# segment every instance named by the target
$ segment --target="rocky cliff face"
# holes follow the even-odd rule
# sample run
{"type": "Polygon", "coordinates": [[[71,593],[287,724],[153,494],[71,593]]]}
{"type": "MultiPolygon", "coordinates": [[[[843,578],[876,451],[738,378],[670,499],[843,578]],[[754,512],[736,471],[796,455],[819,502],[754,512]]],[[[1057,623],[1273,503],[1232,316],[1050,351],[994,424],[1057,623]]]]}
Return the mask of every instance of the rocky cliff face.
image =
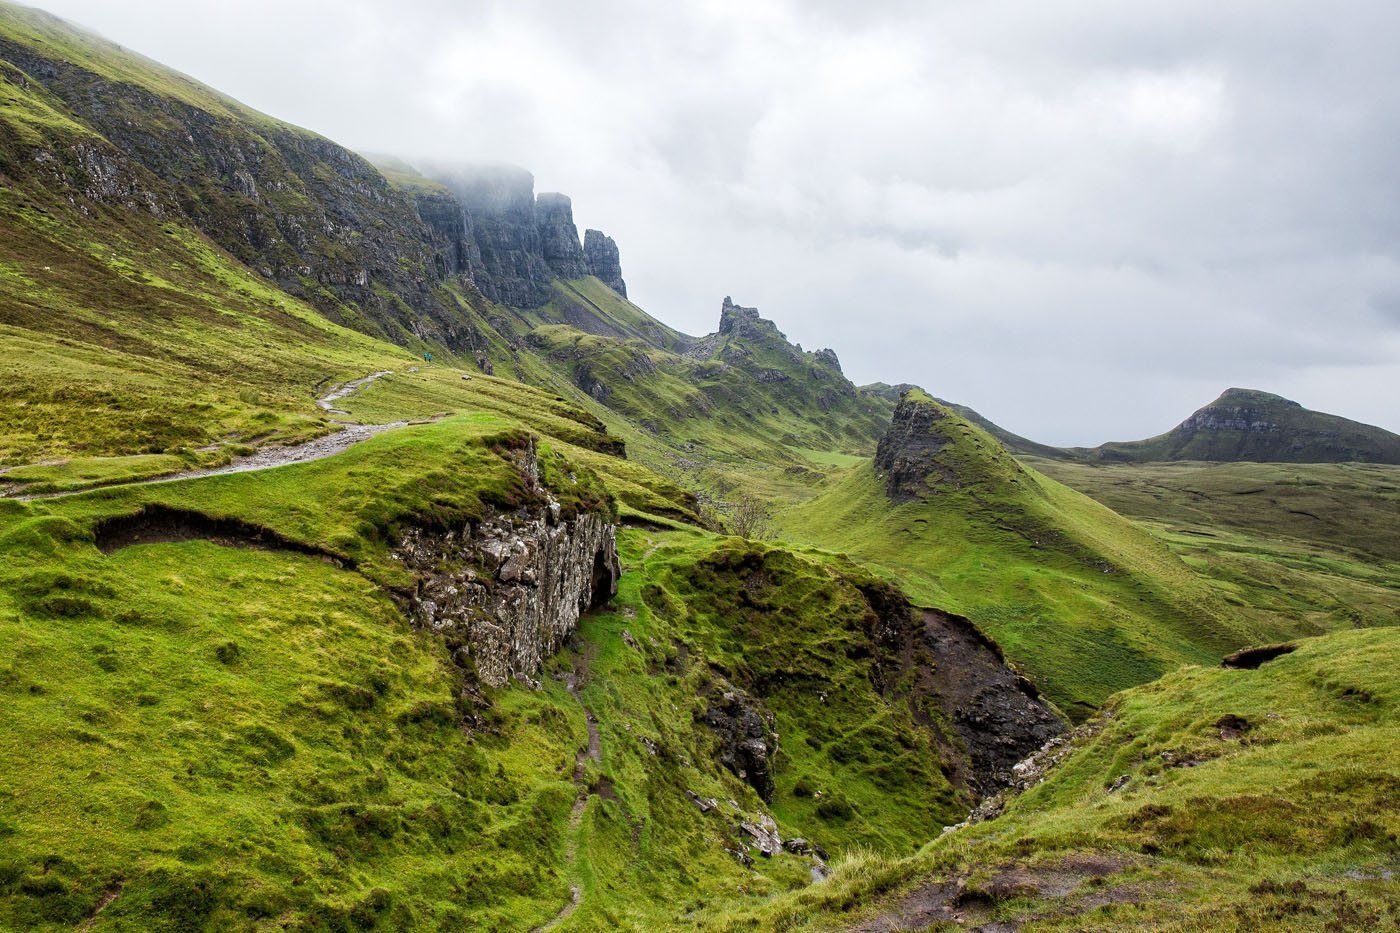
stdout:
{"type": "MultiPolygon", "coordinates": [[[[357,304],[375,318],[385,336],[397,336],[403,329],[380,294],[386,289],[426,316],[438,310],[431,290],[436,281],[425,227],[409,204],[366,160],[320,137],[274,121],[255,123],[230,104],[226,112],[217,112],[171,97],[161,97],[136,84],[116,81],[33,47],[0,40],[0,56],[41,85],[77,117],[111,143],[125,161],[147,172],[148,187],[160,189],[198,228],[246,264],[336,318],[340,302],[357,304]]],[[[88,194],[106,195],[100,188],[88,194]]]]}
{"type": "MultiPolygon", "coordinates": [[[[545,305],[555,295],[550,283],[556,278],[575,279],[590,274],[590,264],[573,219],[571,199],[561,193],[534,194],[534,177],[528,172],[511,166],[491,165],[428,165],[425,173],[446,187],[460,204],[461,222],[452,217],[423,216],[439,238],[462,241],[457,251],[466,258],[462,268],[481,292],[493,300],[512,307],[530,309],[545,305]]],[[[620,283],[620,266],[616,278],[620,283]]]]}
{"type": "Polygon", "coordinates": [[[577,279],[589,274],[573,217],[571,199],[561,193],[542,193],[536,198],[535,211],[535,223],[539,233],[541,252],[545,261],[555,275],[565,279],[577,279]]]}
{"type": "Polygon", "coordinates": [[[999,647],[965,618],[936,610],[919,611],[919,636],[938,662],[919,673],[927,690],[937,697],[970,757],[969,783],[981,794],[989,794],[1013,782],[1014,766],[1067,729],[1063,720],[1048,706],[1032,683],[1009,667],[999,647]]]}
{"type": "Polygon", "coordinates": [[[626,283],[623,279],[620,264],[620,254],[616,242],[610,237],[595,229],[585,230],[583,249],[588,273],[598,278],[623,297],[627,297],[626,283]]]}
{"type": "Polygon", "coordinates": [[[870,635],[877,647],[874,680],[882,692],[906,694],[917,705],[930,701],[951,728],[961,748],[945,747],[943,757],[956,782],[982,797],[1012,783],[1014,766],[1067,728],[1063,719],[1041,696],[1033,684],[1009,666],[1000,648],[968,619],[935,609],[914,609],[898,590],[884,583],[863,588],[873,610],[870,635]]]}
{"type": "Polygon", "coordinates": [[[426,169],[427,174],[444,185],[458,200],[465,218],[463,233],[471,244],[462,246],[465,253],[474,254],[479,261],[469,266],[476,288],[493,300],[512,307],[535,308],[547,303],[550,296],[549,283],[555,275],[545,256],[537,223],[533,175],[512,166],[478,165],[474,166],[431,166],[426,169]]]}
{"type": "MultiPolygon", "coordinates": [[[[583,611],[603,604],[615,594],[620,573],[614,525],[600,511],[580,511],[569,516],[551,494],[537,488],[536,502],[511,511],[499,511],[456,529],[411,528],[404,533],[393,552],[418,581],[415,591],[407,600],[407,611],[416,624],[443,635],[458,662],[490,687],[502,687],[513,678],[532,679],[573,632],[583,611]]],[[[523,461],[531,484],[538,484],[537,463],[532,447],[523,461]]]]}

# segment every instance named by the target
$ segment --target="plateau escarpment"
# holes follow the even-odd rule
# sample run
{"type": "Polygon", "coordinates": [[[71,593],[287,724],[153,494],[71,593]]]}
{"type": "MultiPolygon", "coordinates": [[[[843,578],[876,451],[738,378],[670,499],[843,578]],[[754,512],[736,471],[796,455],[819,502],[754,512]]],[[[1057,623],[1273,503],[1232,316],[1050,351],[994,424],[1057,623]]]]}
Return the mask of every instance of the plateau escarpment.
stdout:
{"type": "Polygon", "coordinates": [[[408,307],[424,332],[450,346],[448,328],[465,326],[459,314],[437,293],[427,228],[406,199],[366,160],[322,137],[255,113],[211,90],[97,38],[75,33],[59,20],[34,10],[13,10],[6,14],[18,21],[15,32],[0,31],[0,57],[10,64],[6,80],[43,97],[57,114],[71,115],[7,146],[6,174],[19,178],[39,173],[90,201],[146,211],[159,219],[182,217],[245,264],[335,319],[401,342],[412,333],[402,309],[408,307]]]}
{"type": "Polygon", "coordinates": [[[525,170],[505,165],[488,164],[426,165],[417,183],[406,186],[450,261],[486,297],[510,308],[530,310],[544,306],[555,297],[554,282],[596,275],[625,297],[616,243],[598,231],[590,231],[592,247],[580,242],[570,198],[560,193],[534,193],[534,177],[525,170]],[[455,201],[455,211],[447,204],[455,201]]]}

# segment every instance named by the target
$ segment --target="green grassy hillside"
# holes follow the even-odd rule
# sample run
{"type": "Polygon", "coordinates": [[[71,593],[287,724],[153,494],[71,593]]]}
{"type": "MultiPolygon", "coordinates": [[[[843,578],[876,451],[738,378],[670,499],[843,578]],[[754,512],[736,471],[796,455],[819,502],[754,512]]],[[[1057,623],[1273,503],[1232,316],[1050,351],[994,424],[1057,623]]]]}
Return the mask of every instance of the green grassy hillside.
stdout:
{"type": "Polygon", "coordinates": [[[1296,620],[1299,633],[1319,633],[1342,627],[1400,623],[1400,468],[1376,464],[1090,464],[1032,461],[1036,467],[1120,512],[1156,535],[1218,591],[1234,612],[1263,621],[1283,618],[1296,620]]]}
{"type": "MultiPolygon", "coordinates": [[[[61,928],[93,919],[100,928],[341,926],[519,928],[543,922],[567,903],[570,884],[583,890],[573,927],[652,926],[682,913],[747,902],[808,883],[810,858],[788,854],[747,867],[731,854],[747,847],[737,824],[768,809],[751,788],[719,765],[703,712],[719,693],[740,689],[770,709],[781,744],[772,809],[784,836],[803,835],[837,854],[858,845],[907,853],[965,811],[970,799],[943,774],[948,735],[903,686],[875,689],[870,577],[850,565],[693,532],[632,531],[623,536],[624,587],[609,610],[586,619],[575,650],[556,659],[541,688],[488,691],[489,708],[464,704],[442,641],[408,626],[391,596],[410,582],[386,549],[406,524],[451,525],[520,500],[520,476],[500,450],[519,442],[518,422],[484,412],[391,431],[326,460],[272,470],[163,484],[113,487],[63,499],[0,503],[0,547],[9,559],[0,575],[0,687],[12,712],[0,727],[0,836],[0,926],[61,928]],[[153,504],[275,530],[281,544],[249,549],[212,538],[143,543],[102,551],[94,537],[103,522],[153,504]],[[575,750],[586,744],[585,707],[599,725],[601,754],[586,766],[586,807],[573,817],[575,750]],[[717,812],[696,807],[687,792],[721,801],[717,812]],[[559,681],[569,671],[581,688],[577,700],[559,681]]],[[[602,489],[580,465],[562,464],[546,474],[563,504],[597,502],[602,489]]]]}
{"type": "MultiPolygon", "coordinates": [[[[725,301],[716,333],[695,339],[667,327],[593,277],[559,279],[541,255],[525,257],[543,303],[517,309],[487,301],[466,260],[465,214],[450,190],[397,161],[368,161],[54,18],[0,1],[0,497],[0,929],[148,929],[639,929],[813,922],[933,872],[956,872],[978,917],[1013,918],[1042,906],[1046,870],[1056,887],[1108,864],[1109,920],[1157,922],[1180,891],[1191,921],[1291,919],[1306,895],[1325,898],[1306,919],[1368,921],[1393,916],[1375,873],[1394,860],[1394,646],[1389,631],[1328,637],[1253,672],[1201,669],[1238,646],[1396,619],[1395,477],[1383,468],[1165,470],[1131,475],[1066,462],[1029,470],[979,427],[918,392],[922,420],[901,419],[888,392],[855,390],[832,351],[804,352],[754,310],[725,301]],[[416,624],[430,575],[455,597],[478,592],[487,570],[443,552],[419,567],[397,550],[408,532],[472,538],[484,518],[552,512],[615,522],[623,571],[615,599],[585,615],[568,646],[509,687],[486,687],[458,646],[416,624]],[[1064,766],[995,821],[939,836],[977,804],[976,739],[1019,756],[1006,704],[973,683],[956,705],[938,690],[960,660],[937,641],[936,613],[910,614],[905,598],[969,617],[1068,714],[1090,723],[1064,766]],[[342,432],[348,424],[386,428],[331,455],[256,471],[178,477],[342,432]],[[723,536],[741,500],[777,515],[782,543],[723,536]],[[760,856],[753,843],[767,819],[795,847],[760,856]],[[1030,886],[1010,896],[1003,870],[1013,858],[1030,886]],[[824,852],[847,867],[823,885],[824,852]],[[323,405],[332,387],[378,377],[323,405]],[[1228,849],[1258,844],[1247,864],[1228,849]]],[[[1061,728],[976,630],[958,629],[1015,700],[1061,728]]]]}
{"type": "Polygon", "coordinates": [[[1001,816],[943,835],[910,860],[853,859],[827,882],[753,913],[727,917],[715,924],[720,929],[845,929],[878,917],[934,923],[1014,923],[1027,930],[1147,929],[1388,929],[1400,924],[1400,893],[1394,881],[1400,820],[1393,802],[1400,787],[1400,764],[1393,752],[1400,739],[1400,697],[1394,672],[1400,664],[1400,630],[1390,628],[1330,635],[1304,641],[1296,651],[1253,670],[1188,667],[1116,697],[1068,747],[1064,760],[1038,785],[1010,801],[1001,816]]]}
{"type": "Polygon", "coordinates": [[[864,462],[832,480],[817,497],[780,515],[779,526],[785,537],[852,555],[898,580],[915,600],[966,614],[1000,643],[1005,651],[1066,712],[1082,717],[1115,691],[1148,681],[1181,664],[1208,662],[1248,641],[1272,638],[1280,632],[1254,630],[1227,611],[1220,599],[1163,545],[1101,504],[1015,462],[992,437],[925,395],[921,403],[943,412],[936,441],[944,443],[929,466],[931,488],[924,495],[902,503],[892,501],[872,462],[864,462]]]}

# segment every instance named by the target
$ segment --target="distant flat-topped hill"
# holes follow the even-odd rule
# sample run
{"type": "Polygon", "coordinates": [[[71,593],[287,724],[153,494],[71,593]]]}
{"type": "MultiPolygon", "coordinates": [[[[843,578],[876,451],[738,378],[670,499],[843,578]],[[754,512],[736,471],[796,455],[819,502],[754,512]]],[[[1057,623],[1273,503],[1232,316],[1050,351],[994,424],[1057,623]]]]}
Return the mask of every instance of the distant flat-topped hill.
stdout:
{"type": "MultiPolygon", "coordinates": [[[[945,402],[964,417],[988,431],[1015,454],[1049,459],[1124,462],[1200,461],[1227,462],[1341,463],[1346,462],[1400,464],[1400,436],[1381,428],[1331,414],[1310,410],[1291,400],[1260,390],[1231,388],[1166,433],[1139,441],[1110,442],[1094,447],[1061,448],[1035,442],[1003,429],[968,407],[945,402]]],[[[882,385],[863,387],[863,391],[880,397],[882,385]]]]}
{"type": "Polygon", "coordinates": [[[1400,435],[1335,415],[1310,410],[1287,398],[1258,390],[1231,388],[1167,433],[1141,441],[1107,443],[1091,449],[1075,448],[1070,452],[1090,459],[1135,462],[1180,460],[1282,462],[1364,462],[1400,464],[1400,435]]]}

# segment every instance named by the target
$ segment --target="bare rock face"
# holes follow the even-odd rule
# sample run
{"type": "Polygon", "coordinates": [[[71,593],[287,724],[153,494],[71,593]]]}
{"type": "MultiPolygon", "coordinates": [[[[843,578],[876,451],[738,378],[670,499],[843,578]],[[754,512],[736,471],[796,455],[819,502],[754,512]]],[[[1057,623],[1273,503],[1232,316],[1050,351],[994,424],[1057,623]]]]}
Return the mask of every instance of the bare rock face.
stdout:
{"type": "Polygon", "coordinates": [[[878,445],[874,464],[885,480],[887,493],[894,502],[906,502],[927,494],[930,490],[927,480],[930,475],[943,469],[936,460],[936,455],[950,442],[940,425],[950,416],[948,411],[930,401],[924,402],[915,392],[905,392],[894,413],[890,427],[878,445]]]}
{"type": "Polygon", "coordinates": [[[939,662],[923,675],[927,688],[937,697],[948,714],[972,761],[972,782],[981,793],[990,793],[1013,782],[1013,766],[1065,730],[1065,724],[1042,698],[1033,684],[1008,666],[999,647],[966,618],[932,609],[922,611],[922,638],[939,662]]]}
{"type": "Polygon", "coordinates": [[[705,720],[720,741],[718,762],[752,787],[764,801],[771,802],[774,791],[772,758],[776,750],[777,740],[772,717],[755,699],[737,690],[728,690],[710,700],[705,720]]]}
{"type": "Polygon", "coordinates": [[[393,553],[417,578],[417,589],[407,601],[407,610],[416,624],[443,635],[464,667],[474,666],[480,681],[492,687],[504,686],[513,678],[530,680],[573,632],[583,611],[602,605],[615,594],[621,571],[616,549],[615,526],[600,512],[584,512],[565,518],[558,502],[546,492],[538,503],[507,512],[497,512],[464,527],[447,530],[412,528],[403,535],[393,553]]]}
{"type": "Polygon", "coordinates": [[[583,249],[588,273],[598,278],[623,297],[627,297],[626,285],[621,274],[619,249],[614,239],[595,229],[587,229],[584,235],[583,249]]]}
{"type": "MultiPolygon", "coordinates": [[[[513,166],[489,164],[440,166],[429,163],[423,168],[427,174],[444,185],[459,203],[464,219],[462,233],[466,241],[461,249],[473,282],[488,298],[511,307],[532,308],[545,304],[551,296],[550,282],[554,274],[543,249],[532,174],[513,166]]],[[[452,238],[452,226],[440,230],[441,235],[452,238]]]]}
{"type": "Polygon", "coordinates": [[[540,193],[536,199],[535,216],[542,254],[546,263],[555,274],[564,279],[577,279],[588,274],[584,251],[580,244],[576,227],[573,219],[571,198],[559,193],[540,193]]]}

